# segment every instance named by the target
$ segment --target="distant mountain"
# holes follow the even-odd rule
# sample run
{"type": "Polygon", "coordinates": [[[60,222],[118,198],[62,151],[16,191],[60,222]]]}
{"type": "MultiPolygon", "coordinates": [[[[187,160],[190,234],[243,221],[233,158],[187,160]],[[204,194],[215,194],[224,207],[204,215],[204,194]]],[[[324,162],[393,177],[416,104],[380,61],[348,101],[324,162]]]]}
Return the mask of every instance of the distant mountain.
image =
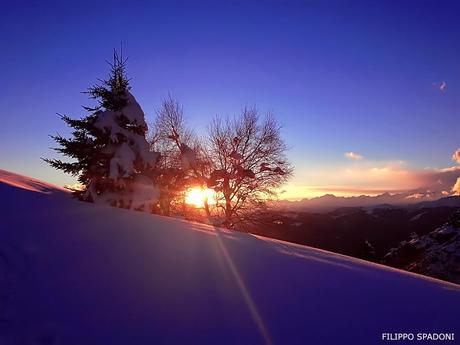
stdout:
{"type": "MultiPolygon", "coordinates": [[[[336,196],[332,194],[328,194],[318,197],[296,201],[288,201],[284,200],[275,202],[272,205],[285,210],[305,211],[312,212],[328,212],[341,207],[371,207],[384,204],[401,206],[415,204],[422,202],[429,202],[448,197],[452,194],[451,190],[460,176],[460,166],[440,170],[435,174],[425,173],[424,186],[412,190],[402,191],[395,193],[385,193],[374,196],[365,195],[346,197],[336,196]]],[[[458,203],[452,200],[443,201],[449,203],[451,202],[458,203]]]]}
{"type": "Polygon", "coordinates": [[[460,196],[452,196],[450,197],[445,197],[437,200],[431,201],[425,201],[417,203],[410,206],[422,208],[425,207],[460,207],[460,196]]]}
{"type": "Polygon", "coordinates": [[[332,194],[327,194],[323,196],[310,199],[305,199],[298,201],[278,201],[273,203],[274,207],[286,210],[316,212],[329,212],[342,207],[383,207],[383,205],[400,207],[405,206],[428,207],[448,206],[453,207],[460,206],[460,196],[454,196],[444,197],[443,194],[435,193],[428,193],[422,194],[417,191],[395,194],[385,193],[375,196],[369,196],[365,195],[348,197],[338,197],[332,194]]]}

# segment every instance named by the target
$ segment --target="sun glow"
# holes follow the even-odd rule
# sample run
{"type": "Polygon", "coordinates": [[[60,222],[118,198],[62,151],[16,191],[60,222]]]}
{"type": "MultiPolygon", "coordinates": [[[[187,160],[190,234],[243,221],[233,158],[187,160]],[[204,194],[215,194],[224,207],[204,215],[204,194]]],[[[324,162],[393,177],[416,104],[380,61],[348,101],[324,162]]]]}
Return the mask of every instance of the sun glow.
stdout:
{"type": "Polygon", "coordinates": [[[185,202],[198,208],[203,207],[206,200],[208,201],[208,204],[216,204],[215,193],[212,189],[205,189],[197,187],[189,189],[186,193],[185,202]]]}

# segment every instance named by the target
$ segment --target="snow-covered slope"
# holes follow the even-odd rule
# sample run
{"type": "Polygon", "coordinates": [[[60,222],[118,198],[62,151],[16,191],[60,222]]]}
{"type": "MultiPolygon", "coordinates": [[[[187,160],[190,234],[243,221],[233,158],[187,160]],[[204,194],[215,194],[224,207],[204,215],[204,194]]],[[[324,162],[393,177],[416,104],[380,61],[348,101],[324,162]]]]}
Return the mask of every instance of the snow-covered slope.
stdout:
{"type": "MultiPolygon", "coordinates": [[[[0,183],[6,184],[12,186],[17,187],[21,189],[43,193],[47,194],[66,191],[65,189],[45,182],[41,181],[37,179],[21,175],[4,170],[0,169],[0,183]]],[[[12,196],[17,195],[14,193],[9,195],[12,196]]]]}
{"type": "Polygon", "coordinates": [[[409,240],[402,241],[398,247],[391,249],[384,259],[386,263],[396,267],[403,267],[408,270],[430,276],[447,280],[455,283],[460,284],[460,209],[454,215],[450,221],[437,229],[425,235],[420,236],[415,233],[411,235],[409,240]]]}
{"type": "Polygon", "coordinates": [[[241,344],[368,344],[381,343],[381,332],[456,332],[459,337],[458,311],[460,307],[460,291],[459,286],[319,250],[240,233],[231,233],[203,225],[131,211],[78,202],[70,199],[70,195],[40,181],[40,192],[23,186],[27,178],[0,171],[2,181],[0,185],[0,344],[241,344]]]}

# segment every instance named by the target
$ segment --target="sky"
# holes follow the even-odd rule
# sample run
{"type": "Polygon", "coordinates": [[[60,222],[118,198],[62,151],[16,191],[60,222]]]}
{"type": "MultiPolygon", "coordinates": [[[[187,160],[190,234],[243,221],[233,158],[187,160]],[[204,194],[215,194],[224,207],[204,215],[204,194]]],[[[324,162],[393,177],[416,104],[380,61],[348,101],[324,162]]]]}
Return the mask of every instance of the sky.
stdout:
{"type": "MultiPolygon", "coordinates": [[[[453,1],[176,1],[77,1],[12,1],[2,4],[0,19],[2,38],[0,98],[0,168],[39,178],[60,185],[75,182],[73,178],[49,167],[39,158],[55,156],[51,134],[70,135],[57,113],[80,117],[86,114],[81,106],[94,104],[82,92],[107,74],[112,51],[123,43],[123,54],[128,57],[127,71],[134,93],[151,123],[163,99],[171,94],[182,103],[189,124],[198,134],[205,134],[210,119],[217,114],[233,116],[247,105],[256,105],[261,114],[271,112],[283,126],[282,134],[290,148],[289,157],[295,166],[295,176],[284,190],[283,197],[295,199],[319,195],[328,192],[340,195],[375,194],[385,191],[407,190],[436,182],[438,174],[459,166],[453,159],[454,152],[460,148],[460,20],[460,3],[453,1]]],[[[450,193],[450,186],[442,186],[450,193]]]]}

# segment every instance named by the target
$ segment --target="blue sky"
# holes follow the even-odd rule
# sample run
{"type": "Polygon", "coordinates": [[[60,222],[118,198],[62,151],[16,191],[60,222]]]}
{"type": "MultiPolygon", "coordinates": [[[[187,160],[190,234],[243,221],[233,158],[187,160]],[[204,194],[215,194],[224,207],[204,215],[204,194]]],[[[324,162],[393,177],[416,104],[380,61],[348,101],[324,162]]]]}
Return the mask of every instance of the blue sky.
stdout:
{"type": "Polygon", "coordinates": [[[313,189],[384,190],[414,188],[421,171],[440,169],[455,165],[450,156],[459,148],[460,72],[460,3],[445,1],[263,1],[257,2],[181,1],[84,2],[15,1],[2,4],[0,27],[3,34],[0,61],[1,126],[0,167],[44,179],[58,184],[71,183],[72,179],[46,166],[39,158],[54,155],[48,148],[54,145],[48,134],[70,132],[55,113],[64,113],[77,117],[84,115],[81,105],[91,104],[81,92],[108,73],[105,60],[110,59],[113,48],[123,44],[134,93],[150,121],[164,97],[171,93],[182,103],[190,124],[196,131],[204,133],[206,125],[214,114],[231,115],[239,112],[243,106],[256,104],[261,112],[272,111],[284,126],[283,133],[291,149],[290,156],[296,167],[296,175],[289,187],[289,195],[310,195],[313,189]],[[362,159],[346,158],[346,151],[361,155],[362,159]],[[441,81],[448,85],[443,92],[439,88],[441,81]]]}

